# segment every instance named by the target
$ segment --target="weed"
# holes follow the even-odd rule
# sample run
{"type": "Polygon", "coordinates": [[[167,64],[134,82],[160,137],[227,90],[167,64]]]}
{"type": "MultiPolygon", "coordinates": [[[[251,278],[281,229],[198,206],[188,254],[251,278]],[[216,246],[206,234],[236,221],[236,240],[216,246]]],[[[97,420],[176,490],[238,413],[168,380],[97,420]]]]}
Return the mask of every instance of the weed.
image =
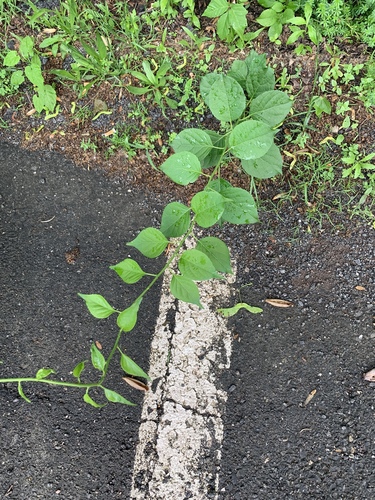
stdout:
{"type": "Polygon", "coordinates": [[[7,52],[3,60],[3,65],[6,71],[11,73],[9,83],[12,88],[17,89],[24,83],[26,78],[32,84],[35,91],[32,100],[36,111],[40,113],[43,111],[53,112],[56,104],[56,93],[54,89],[51,85],[46,85],[44,79],[42,72],[42,68],[40,59],[34,48],[34,41],[29,35],[23,38],[19,38],[19,46],[18,50],[11,50],[7,52]],[[19,67],[20,63],[23,63],[23,68],[19,67]]]}
{"type": "MultiPolygon", "coordinates": [[[[83,382],[81,378],[88,361],[80,361],[72,371],[74,382],[52,379],[55,372],[52,368],[40,368],[33,377],[0,378],[0,383],[17,384],[19,395],[26,401],[30,401],[24,392],[23,385],[29,383],[42,383],[82,389],[84,401],[97,409],[110,402],[132,405],[130,401],[104,385],[113,357],[118,354],[121,368],[126,375],[150,380],[148,375],[119,348],[124,332],[131,332],[136,327],[138,311],[146,294],[167,269],[173,268],[169,291],[176,299],[202,307],[197,282],[212,279],[223,279],[225,274],[232,272],[229,249],[219,238],[210,236],[198,239],[194,235],[195,227],[208,228],[221,223],[252,224],[258,222],[258,215],[255,201],[249,192],[233,186],[221,176],[221,168],[234,161],[240,162],[242,168],[248,175],[258,178],[268,178],[280,173],[282,165],[281,154],[274,141],[277,128],[290,111],[292,102],[286,94],[274,89],[275,81],[273,70],[266,65],[266,58],[253,52],[245,61],[234,61],[229,74],[210,73],[203,77],[200,87],[201,95],[215,118],[224,125],[225,133],[220,134],[212,130],[186,129],[177,134],[171,143],[174,153],[161,165],[160,170],[177,184],[185,186],[193,183],[201,177],[207,179],[205,188],[193,195],[189,207],[177,201],[169,203],[163,210],[160,228],[146,227],[127,245],[134,248],[147,258],[152,259],[160,257],[169,245],[174,245],[160,271],[156,274],[146,272],[133,258],[127,258],[110,268],[127,284],[131,285],[143,279],[148,279],[148,283],[132,304],[121,311],[115,308],[100,294],[78,294],[84,301],[90,313],[96,318],[105,318],[117,314],[118,335],[107,357],[93,343],[90,350],[91,366],[100,372],[96,382],[83,382]],[[96,402],[89,393],[94,388],[102,390],[104,402],[96,402]],[[184,244],[190,236],[195,240],[195,249],[183,250],[184,244]]],[[[219,310],[225,316],[231,316],[244,307],[252,313],[261,312],[240,302],[232,308],[219,310]]],[[[136,380],[132,383],[147,389],[145,384],[136,380]]]]}

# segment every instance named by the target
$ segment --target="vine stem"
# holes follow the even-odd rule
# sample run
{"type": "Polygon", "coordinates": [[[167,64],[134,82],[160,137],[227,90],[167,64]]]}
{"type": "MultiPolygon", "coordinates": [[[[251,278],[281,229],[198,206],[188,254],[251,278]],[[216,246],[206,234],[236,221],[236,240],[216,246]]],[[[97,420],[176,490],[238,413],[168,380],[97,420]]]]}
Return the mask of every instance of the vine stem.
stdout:
{"type": "Polygon", "coordinates": [[[19,378],[12,378],[0,379],[0,383],[15,383],[32,382],[43,383],[52,385],[65,386],[80,388],[85,388],[100,387],[102,382],[88,383],[73,382],[59,381],[48,379],[39,379],[35,377],[21,377],[19,378]]]}

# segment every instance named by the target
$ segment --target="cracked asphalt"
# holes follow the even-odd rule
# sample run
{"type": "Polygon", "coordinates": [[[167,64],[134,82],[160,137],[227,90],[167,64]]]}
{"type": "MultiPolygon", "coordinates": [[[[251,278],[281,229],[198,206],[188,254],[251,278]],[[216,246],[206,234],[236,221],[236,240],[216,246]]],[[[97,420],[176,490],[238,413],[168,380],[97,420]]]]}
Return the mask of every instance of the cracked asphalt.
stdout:
{"type": "MultiPolygon", "coordinates": [[[[310,231],[303,218],[291,208],[280,214],[262,214],[259,226],[223,229],[222,235],[230,247],[237,269],[235,283],[224,290],[213,285],[204,290],[207,317],[170,299],[162,283],[152,291],[141,309],[137,330],[126,336],[126,351],[154,376],[148,396],[123,386],[120,368],[110,376],[110,386],[138,404],[132,408],[112,404],[98,411],[85,404],[79,392],[33,385],[24,386],[32,405],[21,400],[14,385],[0,385],[1,436],[0,441],[0,497],[18,499],[165,498],[165,490],[170,498],[269,499],[325,498],[366,500],[374,497],[375,431],[374,383],[363,381],[363,373],[375,367],[374,299],[375,295],[375,231],[360,221],[342,216],[342,228],[310,231]],[[227,323],[217,318],[215,307],[232,305],[239,300],[265,309],[259,316],[241,312],[227,323]],[[270,298],[289,300],[294,307],[276,308],[264,301],[270,298]]],[[[24,151],[12,144],[0,143],[1,277],[0,289],[1,377],[34,374],[42,365],[56,369],[57,377],[66,378],[77,362],[88,358],[91,342],[99,341],[107,353],[116,334],[115,319],[97,320],[91,317],[76,293],[102,293],[113,306],[123,308],[139,291],[140,284],[127,288],[108,267],[134,252],[124,245],[143,227],[158,224],[164,202],[137,189],[105,178],[100,173],[79,169],[59,155],[24,151]]],[[[136,257],[151,273],[161,264],[136,257]]]]}

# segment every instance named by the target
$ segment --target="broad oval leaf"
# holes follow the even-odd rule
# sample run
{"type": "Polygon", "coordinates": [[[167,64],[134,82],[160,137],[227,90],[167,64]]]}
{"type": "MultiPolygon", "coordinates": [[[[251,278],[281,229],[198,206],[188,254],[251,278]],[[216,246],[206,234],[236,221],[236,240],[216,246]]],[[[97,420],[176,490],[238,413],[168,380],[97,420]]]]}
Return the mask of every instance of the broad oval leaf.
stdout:
{"type": "Polygon", "coordinates": [[[195,214],[196,214],[195,219],[198,225],[202,227],[207,228],[213,225],[219,221],[224,211],[224,200],[222,196],[218,193],[214,191],[206,191],[202,192],[199,192],[192,198],[191,203],[191,207],[195,214]]]}
{"type": "Polygon", "coordinates": [[[258,214],[255,202],[253,198],[249,192],[243,189],[230,186],[222,191],[221,193],[226,199],[225,208],[222,219],[233,224],[251,224],[259,222],[258,214]]]}
{"type": "Polygon", "coordinates": [[[207,106],[209,106],[209,95],[213,84],[220,79],[220,75],[217,73],[208,73],[208,74],[204,76],[201,80],[200,87],[200,92],[203,99],[207,106]]]}
{"type": "Polygon", "coordinates": [[[134,247],[138,250],[145,256],[149,258],[154,258],[159,256],[164,250],[168,244],[168,240],[161,231],[155,228],[150,227],[142,230],[136,238],[126,245],[134,247]]]}
{"type": "Polygon", "coordinates": [[[249,98],[252,99],[266,91],[273,90],[275,86],[275,77],[273,69],[266,65],[266,58],[264,54],[260,55],[253,51],[245,61],[248,67],[248,74],[246,78],[246,90],[249,98]]]}
{"type": "Polygon", "coordinates": [[[39,380],[44,379],[50,375],[56,373],[53,369],[49,368],[42,368],[38,370],[35,376],[35,378],[39,380]]]}
{"type": "Polygon", "coordinates": [[[120,361],[122,369],[128,374],[135,376],[141,377],[150,380],[150,377],[143,371],[141,367],[140,367],[128,356],[123,353],[121,353],[121,359],[120,361]]]}
{"type": "Polygon", "coordinates": [[[276,126],[282,122],[290,111],[292,105],[292,101],[286,93],[278,90],[270,90],[259,95],[254,99],[252,101],[250,107],[250,113],[253,118],[257,120],[260,120],[266,123],[271,127],[276,126]]]}
{"type": "Polygon", "coordinates": [[[17,51],[13,50],[10,50],[6,55],[3,60],[3,65],[9,67],[15,66],[19,63],[21,59],[17,51]]]}
{"type": "Polygon", "coordinates": [[[246,108],[246,98],[243,90],[240,84],[232,77],[225,75],[220,75],[220,77],[212,86],[209,95],[209,107],[214,116],[221,121],[230,122],[239,118],[246,108]]]}
{"type": "Polygon", "coordinates": [[[200,176],[202,171],[200,162],[197,156],[191,152],[187,151],[182,151],[176,153],[171,156],[161,165],[160,170],[164,172],[171,180],[180,185],[186,185],[195,182],[200,176]]]}
{"type": "Polygon", "coordinates": [[[114,403],[118,403],[132,406],[136,406],[137,405],[133,403],[126,399],[122,396],[116,392],[108,389],[104,387],[104,393],[107,400],[114,403]]]}
{"type": "Polygon", "coordinates": [[[282,167],[283,163],[282,156],[278,147],[274,143],[272,145],[265,155],[257,159],[249,160],[242,160],[241,163],[243,169],[247,174],[252,176],[256,178],[263,179],[270,178],[282,173],[282,167]]]}
{"type": "Polygon", "coordinates": [[[216,270],[213,264],[208,256],[204,253],[196,249],[190,249],[183,252],[180,258],[178,263],[178,267],[182,275],[195,281],[200,281],[207,280],[212,278],[216,278],[221,279],[222,277],[216,270]]]}
{"type": "Polygon", "coordinates": [[[96,294],[82,294],[78,293],[78,296],[84,300],[89,311],[94,317],[99,319],[106,318],[112,314],[117,311],[106,301],[106,299],[100,295],[96,294]]]}
{"type": "Polygon", "coordinates": [[[186,232],[189,227],[190,223],[190,209],[181,203],[177,202],[171,202],[164,208],[162,216],[160,230],[168,238],[181,236],[186,232]]]}
{"type": "Polygon", "coordinates": [[[90,349],[91,357],[91,362],[94,368],[102,372],[104,371],[105,365],[105,359],[103,355],[100,351],[96,346],[95,344],[92,344],[90,349]]]}
{"type": "Polygon", "coordinates": [[[203,307],[200,301],[200,296],[198,288],[194,281],[190,279],[180,275],[175,274],[172,278],[170,286],[170,290],[172,295],[176,298],[185,302],[190,303],[197,305],[201,308],[203,307]]]}
{"type": "Polygon", "coordinates": [[[263,122],[255,120],[247,120],[234,127],[229,137],[229,145],[234,156],[241,159],[248,160],[263,157],[273,144],[274,131],[269,126],[263,122]]]}
{"type": "Polygon", "coordinates": [[[186,129],[179,133],[172,142],[171,146],[176,153],[186,151],[190,152],[197,156],[200,162],[209,154],[213,146],[211,139],[208,133],[204,131],[199,129],[192,129],[186,129]]]}
{"type": "Polygon", "coordinates": [[[137,282],[144,276],[147,274],[141,268],[137,262],[132,259],[128,258],[113,266],[110,266],[110,269],[114,270],[123,281],[128,284],[133,284],[137,282]]]}
{"type": "Polygon", "coordinates": [[[216,270],[223,273],[232,273],[230,258],[230,254],[229,250],[227,246],[223,241],[216,237],[206,237],[201,239],[197,242],[196,249],[202,252],[207,255],[213,264],[216,270]]]}
{"type": "Polygon", "coordinates": [[[255,202],[249,192],[243,189],[234,187],[227,181],[223,179],[217,179],[209,183],[208,187],[215,190],[221,194],[225,200],[224,211],[221,219],[234,224],[249,224],[259,222],[257,210],[255,202]]]}
{"type": "Polygon", "coordinates": [[[118,315],[117,320],[117,324],[119,328],[126,332],[131,331],[134,327],[137,321],[137,316],[140,304],[143,299],[137,299],[130,307],[124,310],[118,315]]]}

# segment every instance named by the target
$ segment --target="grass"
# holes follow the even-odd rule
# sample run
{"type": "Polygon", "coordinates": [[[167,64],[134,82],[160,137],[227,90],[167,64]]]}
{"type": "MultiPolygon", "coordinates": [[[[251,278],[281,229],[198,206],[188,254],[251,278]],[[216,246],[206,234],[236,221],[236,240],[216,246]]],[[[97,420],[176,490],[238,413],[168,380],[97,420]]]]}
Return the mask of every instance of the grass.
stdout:
{"type": "MultiPolygon", "coordinates": [[[[245,37],[240,37],[238,44],[245,49],[235,52],[236,44],[232,40],[230,47],[215,36],[215,23],[191,11],[195,2],[155,2],[152,8],[137,12],[125,2],[98,2],[63,0],[57,10],[41,9],[28,0],[26,10],[21,11],[14,0],[0,0],[0,29],[3,42],[0,52],[0,60],[5,61],[9,50],[20,56],[18,64],[0,66],[0,126],[3,130],[10,124],[9,117],[14,112],[27,117],[32,125],[25,125],[25,138],[42,141],[52,117],[62,116],[80,132],[77,149],[107,160],[122,150],[131,166],[143,151],[156,166],[169,152],[165,145],[170,134],[176,133],[190,123],[194,126],[210,118],[201,97],[198,82],[203,75],[213,70],[227,69],[234,59],[244,57],[258,42],[248,35],[256,26],[249,25],[245,37]],[[24,71],[27,77],[37,61],[42,61],[42,84],[38,76],[17,84],[17,73],[24,71]],[[28,35],[33,41],[33,52],[22,54],[22,42],[28,35]],[[57,100],[52,114],[50,88],[57,89],[57,100]],[[42,112],[36,113],[32,102],[36,91],[42,112]],[[95,123],[102,123],[104,137],[98,140],[95,123]],[[107,100],[118,102],[111,122],[112,109],[107,109],[107,100]],[[106,107],[98,113],[94,106],[98,98],[106,107]]],[[[287,197],[291,200],[300,199],[310,217],[343,208],[373,222],[375,185],[371,142],[362,140],[361,131],[366,120],[371,121],[374,104],[375,66],[370,50],[364,55],[362,49],[352,58],[353,45],[336,45],[334,36],[331,44],[321,44],[317,48],[307,36],[280,54],[276,46],[268,46],[270,60],[274,60],[278,87],[288,92],[295,100],[294,113],[284,121],[281,136],[284,153],[285,174],[283,179],[275,179],[275,185],[288,183],[287,197]],[[354,146],[354,163],[349,164],[348,142],[354,146]],[[311,73],[307,80],[304,64],[307,60],[311,73]],[[329,141],[334,147],[325,147],[329,141]]],[[[279,45],[290,36],[289,28],[285,26],[278,40],[279,45]]],[[[68,131],[57,127],[49,133],[62,137],[68,131]]]]}

